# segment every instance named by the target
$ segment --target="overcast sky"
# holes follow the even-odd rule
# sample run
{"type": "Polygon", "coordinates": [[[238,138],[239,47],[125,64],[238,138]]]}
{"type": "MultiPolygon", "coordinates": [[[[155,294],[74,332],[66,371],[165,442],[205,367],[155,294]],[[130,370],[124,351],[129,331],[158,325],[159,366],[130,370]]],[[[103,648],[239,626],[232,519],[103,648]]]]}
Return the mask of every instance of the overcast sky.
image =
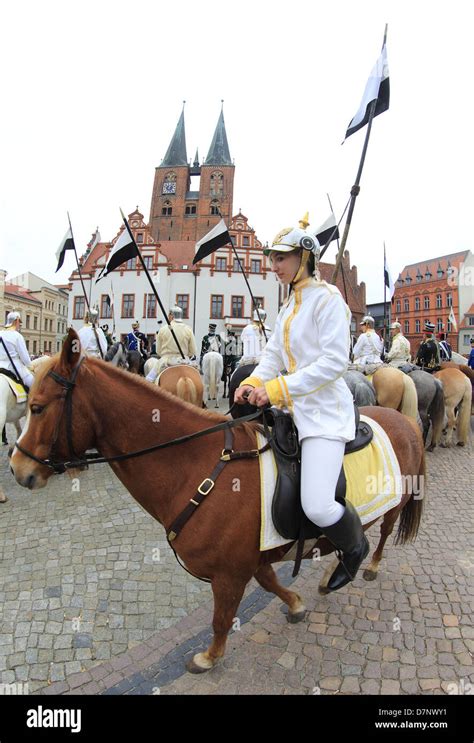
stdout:
{"type": "Polygon", "coordinates": [[[405,264],[472,247],[472,33],[467,2],[417,2],[283,0],[173,0],[168,2],[107,0],[26,0],[3,5],[0,53],[4,104],[0,125],[0,265],[11,277],[28,269],[55,283],[66,281],[73,267],[73,255],[68,255],[65,268],[55,275],[55,251],[67,227],[66,210],[70,212],[78,250],[81,254],[98,224],[103,241],[112,239],[121,225],[119,206],[128,214],[138,205],[148,222],[154,170],[164,156],[178,119],[184,98],[188,159],[199,149],[201,160],[207,154],[223,99],[230,153],[235,160],[234,212],[241,208],[262,241],[270,241],[280,229],[296,224],[307,209],[314,228],[328,216],[327,191],[338,216],[344,208],[357,170],[366,129],[356,133],[341,146],[348,123],[356,113],[370,71],[380,53],[385,22],[389,23],[387,47],[391,89],[390,109],[375,119],[347,248],[367,287],[367,302],[383,299],[383,240],[394,280],[405,264]]]}

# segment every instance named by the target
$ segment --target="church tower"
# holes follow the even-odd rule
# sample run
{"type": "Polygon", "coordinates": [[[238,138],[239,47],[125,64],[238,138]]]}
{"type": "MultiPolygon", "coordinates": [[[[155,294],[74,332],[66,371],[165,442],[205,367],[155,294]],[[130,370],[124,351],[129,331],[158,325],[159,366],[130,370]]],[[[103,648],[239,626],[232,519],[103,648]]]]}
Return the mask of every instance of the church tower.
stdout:
{"type": "Polygon", "coordinates": [[[220,220],[219,211],[229,226],[232,216],[233,184],[235,167],[231,161],[222,109],[206,160],[200,165],[197,150],[192,166],[187,159],[184,116],[184,107],[162,164],[156,168],[149,222],[153,237],[157,242],[176,241],[189,241],[196,242],[220,220]]]}

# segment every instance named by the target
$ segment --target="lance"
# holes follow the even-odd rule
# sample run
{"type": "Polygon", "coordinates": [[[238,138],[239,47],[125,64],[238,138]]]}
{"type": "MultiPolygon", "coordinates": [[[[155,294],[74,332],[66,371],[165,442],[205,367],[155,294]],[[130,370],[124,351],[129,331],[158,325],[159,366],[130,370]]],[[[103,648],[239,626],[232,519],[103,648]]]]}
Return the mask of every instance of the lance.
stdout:
{"type": "Polygon", "coordinates": [[[137,255],[140,261],[148,281],[152,289],[154,295],[159,305],[163,315],[164,316],[177,347],[182,358],[185,359],[185,357],[170,321],[155,287],[150,274],[133,235],[131,231],[127,220],[121,208],[120,210],[122,217],[130,238],[134,246],[137,255]]]}
{"type": "Polygon", "coordinates": [[[87,296],[80,266],[76,249],[74,237],[69,212],[67,212],[68,220],[72,238],[74,252],[78,271],[82,287],[85,301],[91,322],[97,345],[102,360],[104,359],[104,355],[99,340],[95,324],[91,315],[90,304],[89,300],[87,296]]]}
{"type": "MultiPolygon", "coordinates": [[[[334,284],[341,265],[342,258],[347,241],[357,197],[360,191],[360,182],[366,155],[375,111],[378,98],[375,98],[370,104],[366,135],[359,165],[355,181],[350,193],[351,199],[347,218],[342,239],[337,256],[336,261],[335,268],[332,276],[331,283],[334,284]]],[[[386,24],[384,35],[382,50],[386,42],[387,32],[387,26],[386,24]]]]}

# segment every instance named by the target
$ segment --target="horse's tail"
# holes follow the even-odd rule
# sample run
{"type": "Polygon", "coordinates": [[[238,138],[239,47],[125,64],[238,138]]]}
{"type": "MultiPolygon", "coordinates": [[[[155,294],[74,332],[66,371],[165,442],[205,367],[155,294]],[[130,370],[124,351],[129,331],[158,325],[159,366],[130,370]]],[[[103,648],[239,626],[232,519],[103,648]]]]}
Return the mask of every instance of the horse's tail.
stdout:
{"type": "Polygon", "coordinates": [[[417,421],[418,405],[418,399],[415,385],[412,379],[407,375],[403,373],[403,382],[404,390],[401,403],[400,412],[417,421]]]}
{"type": "Polygon", "coordinates": [[[216,389],[217,383],[216,379],[217,365],[217,361],[216,357],[212,355],[209,360],[209,393],[210,399],[216,399],[216,395],[217,391],[216,389]]]}
{"type": "Polygon", "coordinates": [[[418,431],[420,443],[420,455],[421,455],[418,475],[413,476],[414,482],[410,482],[411,494],[409,499],[402,509],[395,541],[395,545],[404,544],[409,541],[415,541],[418,532],[422,514],[426,491],[426,464],[424,446],[421,435],[418,431]]]}
{"type": "Polygon", "coordinates": [[[434,378],[436,389],[435,395],[428,409],[428,414],[432,423],[432,444],[436,445],[439,444],[444,423],[445,415],[445,405],[443,387],[441,380],[434,378]]]}
{"type": "Polygon", "coordinates": [[[471,412],[472,392],[471,384],[468,378],[464,376],[465,386],[465,390],[461,400],[456,423],[456,427],[458,443],[463,445],[467,444],[469,436],[471,412]]]}
{"type": "Polygon", "coordinates": [[[184,377],[179,377],[176,388],[178,397],[183,400],[189,402],[193,404],[197,404],[197,391],[195,386],[192,380],[188,378],[184,377]]]}

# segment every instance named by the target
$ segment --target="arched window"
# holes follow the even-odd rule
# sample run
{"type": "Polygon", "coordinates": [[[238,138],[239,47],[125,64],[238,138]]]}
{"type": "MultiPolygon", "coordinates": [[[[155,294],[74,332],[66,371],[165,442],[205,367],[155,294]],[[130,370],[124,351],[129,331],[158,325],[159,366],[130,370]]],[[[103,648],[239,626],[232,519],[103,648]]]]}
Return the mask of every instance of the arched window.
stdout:
{"type": "Polygon", "coordinates": [[[216,171],[211,174],[210,181],[210,192],[212,196],[221,196],[223,193],[223,180],[224,178],[223,173],[219,171],[216,171]]]}
{"type": "Polygon", "coordinates": [[[421,297],[417,296],[415,298],[415,311],[421,310],[420,309],[420,298],[421,297]]]}
{"type": "Polygon", "coordinates": [[[438,309],[442,308],[442,296],[439,292],[436,296],[436,308],[438,309]]]}
{"type": "Polygon", "coordinates": [[[211,202],[210,207],[210,211],[211,215],[219,215],[220,211],[220,204],[218,200],[215,199],[211,202]]]}
{"type": "Polygon", "coordinates": [[[164,202],[162,209],[162,216],[171,216],[172,214],[172,209],[171,202],[168,200],[164,202]]]}

